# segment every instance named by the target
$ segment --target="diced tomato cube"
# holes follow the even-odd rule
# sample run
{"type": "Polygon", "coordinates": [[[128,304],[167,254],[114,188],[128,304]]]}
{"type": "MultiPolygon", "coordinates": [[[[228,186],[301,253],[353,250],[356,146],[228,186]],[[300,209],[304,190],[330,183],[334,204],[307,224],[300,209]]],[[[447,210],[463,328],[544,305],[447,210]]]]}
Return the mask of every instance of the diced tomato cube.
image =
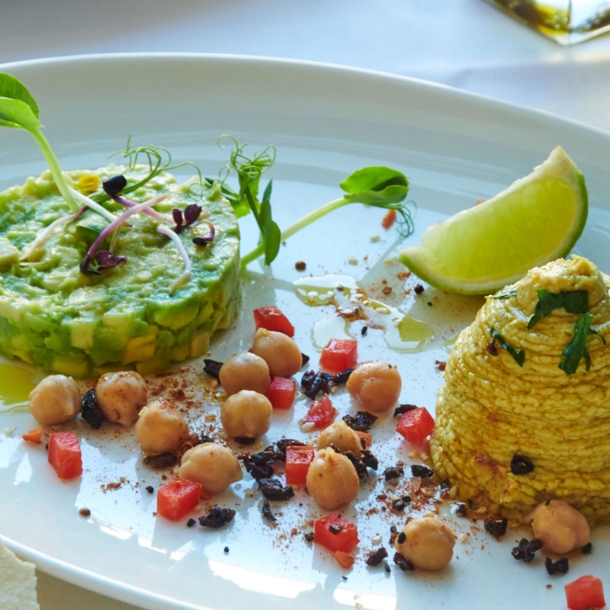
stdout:
{"type": "Polygon", "coordinates": [[[268,391],[267,396],[274,409],[290,409],[293,405],[296,389],[296,380],[289,378],[274,377],[268,391]]]}
{"type": "Polygon", "coordinates": [[[403,414],[400,419],[397,426],[397,431],[408,441],[415,444],[421,444],[434,430],[435,423],[432,417],[425,407],[414,409],[403,414]]]}
{"type": "Polygon", "coordinates": [[[201,492],[201,484],[199,483],[178,478],[174,478],[160,488],[158,492],[157,501],[157,513],[162,516],[170,520],[175,521],[179,520],[195,508],[198,504],[201,492]]]}
{"type": "Polygon", "coordinates": [[[56,432],[50,434],[49,438],[48,461],[54,469],[58,477],[67,480],[81,475],[83,470],[82,465],[82,454],[78,440],[74,432],[56,432]]]}
{"type": "Polygon", "coordinates": [[[42,438],[43,432],[43,428],[38,428],[30,431],[22,435],[22,440],[36,444],[40,444],[42,438]]]}
{"type": "Polygon", "coordinates": [[[315,543],[322,545],[334,553],[338,551],[345,553],[349,553],[359,542],[357,527],[337,513],[333,513],[316,521],[314,525],[314,539],[315,543]]]}
{"type": "Polygon", "coordinates": [[[567,600],[567,605],[570,610],[585,610],[588,608],[600,609],[606,606],[603,589],[603,584],[600,579],[591,575],[586,575],[564,586],[567,600]]]}
{"type": "Polygon", "coordinates": [[[288,446],[286,449],[286,483],[290,485],[295,484],[305,484],[308,470],[310,465],[313,460],[315,452],[313,447],[307,446],[288,446]]]}
{"type": "Polygon", "coordinates": [[[282,332],[288,336],[293,338],[295,329],[288,319],[278,307],[272,305],[259,308],[253,311],[256,329],[263,328],[272,331],[282,332]]]}
{"type": "Polygon", "coordinates": [[[333,406],[331,401],[327,394],[322,399],[313,403],[303,421],[306,422],[312,422],[315,429],[324,429],[333,422],[337,414],[337,410],[333,406]]]}
{"type": "Polygon", "coordinates": [[[357,341],[353,340],[331,339],[323,350],[320,359],[320,367],[331,373],[339,373],[348,369],[355,368],[357,360],[357,341]]]}

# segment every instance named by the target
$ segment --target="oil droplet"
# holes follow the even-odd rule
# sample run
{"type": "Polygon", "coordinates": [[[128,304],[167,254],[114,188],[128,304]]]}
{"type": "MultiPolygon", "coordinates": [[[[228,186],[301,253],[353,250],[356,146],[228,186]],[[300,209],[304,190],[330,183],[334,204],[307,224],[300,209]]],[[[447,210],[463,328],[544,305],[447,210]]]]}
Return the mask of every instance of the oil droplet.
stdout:
{"type": "Polygon", "coordinates": [[[328,343],[330,339],[342,339],[353,340],[354,336],[348,331],[348,324],[345,319],[338,315],[334,315],[323,319],[315,323],[312,330],[312,339],[313,343],[316,348],[323,349],[328,343]]]}
{"type": "Polygon", "coordinates": [[[460,333],[457,333],[445,341],[444,346],[447,352],[451,352],[452,351],[455,344],[460,333]]]}
{"type": "Polygon", "coordinates": [[[24,365],[17,365],[0,363],[0,412],[27,412],[28,408],[27,404],[29,393],[36,386],[40,374],[33,369],[24,365]]]}
{"type": "Polygon", "coordinates": [[[353,293],[361,291],[361,287],[353,277],[346,275],[331,274],[321,277],[307,277],[296,280],[293,284],[298,298],[308,305],[324,305],[333,302],[335,298],[338,294],[348,297],[353,293]]]}
{"type": "Polygon", "coordinates": [[[308,305],[314,306],[334,304],[339,312],[314,324],[312,335],[314,346],[322,350],[330,338],[343,339],[354,339],[349,321],[366,319],[370,328],[382,329],[386,343],[392,349],[403,352],[420,352],[435,338],[432,327],[397,308],[380,301],[368,298],[365,291],[353,277],[346,275],[330,275],[320,277],[312,277],[299,279],[293,283],[297,296],[308,305]]]}
{"type": "Polygon", "coordinates": [[[388,346],[396,351],[413,353],[421,351],[434,339],[434,334],[431,326],[398,309],[385,306],[390,310],[388,314],[389,319],[385,324],[384,338],[388,346]]]}

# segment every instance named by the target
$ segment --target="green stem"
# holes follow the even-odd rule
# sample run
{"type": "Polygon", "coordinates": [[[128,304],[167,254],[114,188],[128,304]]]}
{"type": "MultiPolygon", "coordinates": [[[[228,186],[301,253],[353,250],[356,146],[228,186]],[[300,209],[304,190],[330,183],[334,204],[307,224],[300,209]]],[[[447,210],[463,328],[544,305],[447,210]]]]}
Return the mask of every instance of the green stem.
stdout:
{"type": "Polygon", "coordinates": [[[27,130],[36,141],[40,148],[45,158],[58,189],[73,213],[78,212],[80,208],[70,192],[58,161],[47,139],[39,129],[29,129],[27,130]]]}
{"type": "MultiPolygon", "coordinates": [[[[352,203],[344,197],[342,197],[328,203],[321,207],[306,215],[285,230],[281,234],[281,241],[284,241],[302,229],[336,209],[348,204],[352,203]]],[[[243,269],[248,264],[259,257],[264,253],[264,245],[260,244],[256,248],[241,258],[241,264],[243,269]]]]}

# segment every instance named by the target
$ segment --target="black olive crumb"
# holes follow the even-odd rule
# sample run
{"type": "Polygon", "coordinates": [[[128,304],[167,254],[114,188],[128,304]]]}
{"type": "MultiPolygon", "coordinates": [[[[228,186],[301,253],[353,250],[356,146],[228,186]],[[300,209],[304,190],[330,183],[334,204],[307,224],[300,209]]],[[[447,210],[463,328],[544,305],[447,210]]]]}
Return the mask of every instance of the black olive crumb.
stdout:
{"type": "Polygon", "coordinates": [[[503,518],[495,518],[485,521],[484,526],[485,530],[497,539],[505,535],[507,530],[507,524],[508,522],[506,518],[502,517],[503,518]]]}
{"type": "Polygon", "coordinates": [[[405,508],[405,504],[402,499],[398,499],[392,502],[392,510],[399,512],[403,512],[405,508]]]}
{"type": "Polygon", "coordinates": [[[396,526],[391,526],[390,529],[391,533],[393,533],[397,532],[397,530],[396,526]]]}
{"type": "Polygon", "coordinates": [[[456,505],[455,513],[456,515],[462,517],[466,517],[467,515],[467,509],[465,504],[464,503],[460,503],[456,505]]]}
{"type": "Polygon", "coordinates": [[[91,515],[91,511],[87,508],[81,508],[79,511],[79,515],[86,518],[90,516],[91,515]]]}
{"type": "Polygon", "coordinates": [[[304,535],[305,540],[310,543],[314,541],[314,533],[312,532],[306,532],[304,535]]]}
{"type": "Polygon", "coordinates": [[[363,432],[367,432],[376,421],[378,417],[366,411],[358,411],[355,416],[346,415],[342,418],[349,427],[356,431],[363,432]]]}
{"type": "Polygon", "coordinates": [[[175,454],[169,453],[165,453],[157,455],[144,457],[143,461],[144,465],[153,469],[158,469],[156,470],[165,469],[174,466],[178,460],[175,454]]]}
{"type": "Polygon", "coordinates": [[[404,532],[400,532],[397,539],[397,543],[400,544],[404,543],[406,539],[406,535],[404,532]]]}
{"type": "Polygon", "coordinates": [[[397,408],[395,409],[393,417],[396,417],[410,411],[419,408],[415,405],[409,404],[402,404],[397,408]]]}
{"type": "Polygon", "coordinates": [[[361,332],[361,336],[366,336],[368,331],[368,325],[367,327],[366,325],[362,327],[361,332]]]}
{"type": "Polygon", "coordinates": [[[398,465],[393,467],[389,467],[385,469],[383,473],[385,481],[390,481],[390,480],[398,478],[404,474],[404,469],[398,465]]]}
{"type": "Polygon", "coordinates": [[[384,568],[386,572],[387,573],[391,573],[391,569],[390,565],[386,562],[384,564],[384,568]]]}
{"type": "Polygon", "coordinates": [[[343,527],[340,525],[333,525],[335,524],[331,525],[328,528],[331,533],[335,535],[339,533],[343,530],[343,527]]]}
{"type": "Polygon", "coordinates": [[[224,548],[224,553],[227,554],[228,554],[230,549],[228,548],[230,547],[226,546],[224,548]]]}
{"type": "Polygon", "coordinates": [[[153,494],[154,492],[154,487],[150,485],[148,487],[147,485],[145,489],[149,494],[153,494]]]}
{"type": "Polygon", "coordinates": [[[522,475],[530,473],[534,470],[534,466],[532,462],[527,458],[523,456],[515,454],[512,459],[510,466],[512,474],[517,475],[522,475]]]}
{"type": "Polygon", "coordinates": [[[531,562],[534,558],[537,551],[541,549],[543,544],[540,539],[533,539],[530,541],[522,537],[517,547],[514,547],[511,552],[512,556],[517,560],[522,560],[527,563],[531,562]]]}
{"type": "Polygon", "coordinates": [[[435,363],[436,366],[439,371],[445,371],[446,367],[446,361],[442,361],[436,360],[435,363]]]}
{"type": "Polygon", "coordinates": [[[348,577],[344,575],[342,575],[342,579],[345,581],[349,580],[348,579],[348,577]]]}
{"type": "Polygon", "coordinates": [[[406,571],[413,571],[414,567],[412,563],[399,553],[395,553],[393,560],[401,570],[406,571]]]}
{"type": "Polygon", "coordinates": [[[427,301],[427,305],[431,307],[433,306],[433,303],[429,301],[428,303],[427,301]]]}
{"type": "Polygon", "coordinates": [[[209,514],[200,517],[199,522],[201,526],[216,529],[224,526],[231,522],[235,515],[235,511],[231,509],[217,507],[213,507],[208,513],[209,514]]]}
{"type": "Polygon", "coordinates": [[[192,518],[191,518],[186,522],[187,527],[191,528],[192,527],[196,524],[196,520],[192,518]]]}
{"type": "Polygon", "coordinates": [[[303,261],[297,261],[295,264],[295,269],[299,271],[305,271],[306,269],[306,263],[303,261]]]}
{"type": "Polygon", "coordinates": [[[310,358],[309,356],[301,352],[302,362],[301,366],[303,366],[309,362],[310,358]]]}
{"type": "Polygon", "coordinates": [[[204,369],[203,369],[206,374],[210,376],[218,379],[220,370],[224,363],[210,359],[204,359],[204,369]]]}
{"type": "Polygon", "coordinates": [[[423,293],[425,289],[424,289],[423,285],[419,284],[417,284],[414,289],[415,293],[418,295],[422,294],[423,293]]]}
{"type": "Polygon", "coordinates": [[[388,557],[387,550],[382,546],[376,551],[370,554],[365,561],[367,565],[371,566],[375,566],[380,564],[384,559],[388,557]]]}
{"type": "Polygon", "coordinates": [[[271,508],[268,500],[264,500],[262,507],[262,514],[265,519],[270,522],[275,523],[277,520],[275,516],[271,510],[271,508]]]}
{"type": "Polygon", "coordinates": [[[435,474],[435,470],[431,469],[424,465],[412,465],[411,468],[412,475],[415,477],[426,478],[430,478],[435,474]]]}
{"type": "Polygon", "coordinates": [[[552,560],[549,556],[545,560],[545,567],[549,575],[556,575],[554,574],[565,575],[569,570],[569,565],[568,558],[564,557],[554,562],[552,560]]]}

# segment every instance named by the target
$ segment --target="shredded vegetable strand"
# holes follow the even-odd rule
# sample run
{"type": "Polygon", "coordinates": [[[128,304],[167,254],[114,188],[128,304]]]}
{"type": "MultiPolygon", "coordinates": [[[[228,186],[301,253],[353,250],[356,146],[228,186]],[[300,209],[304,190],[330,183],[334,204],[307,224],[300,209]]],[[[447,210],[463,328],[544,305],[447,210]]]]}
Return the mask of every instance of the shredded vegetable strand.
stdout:
{"type": "MultiPolygon", "coordinates": [[[[170,223],[173,221],[170,217],[155,210],[148,208],[142,211],[151,217],[161,221],[170,223]]],[[[111,198],[118,203],[122,204],[126,207],[131,208],[138,204],[124,197],[118,196],[112,196],[111,194],[111,198]]]]}
{"type": "Polygon", "coordinates": [[[108,235],[123,223],[129,217],[144,210],[153,205],[155,205],[166,198],[169,194],[165,194],[129,208],[126,210],[118,217],[113,217],[113,221],[100,233],[89,249],[87,256],[92,257],[108,235]]]}
{"type": "Polygon", "coordinates": [[[111,222],[111,223],[115,221],[116,217],[112,213],[107,210],[101,205],[92,199],[84,195],[80,192],[72,187],[68,187],[74,199],[81,203],[83,205],[88,207],[102,216],[111,222]]]}
{"type": "Polygon", "coordinates": [[[190,258],[179,237],[173,230],[160,224],[157,228],[158,232],[170,238],[175,245],[184,261],[185,265],[185,269],[181,276],[172,282],[170,286],[170,295],[178,288],[188,281],[191,275],[192,265],[190,258]]]}
{"type": "Polygon", "coordinates": [[[78,219],[84,212],[87,208],[87,206],[83,206],[77,213],[62,217],[56,220],[43,230],[26,249],[20,258],[20,261],[25,261],[35,252],[36,252],[58,227],[78,219]]]}

